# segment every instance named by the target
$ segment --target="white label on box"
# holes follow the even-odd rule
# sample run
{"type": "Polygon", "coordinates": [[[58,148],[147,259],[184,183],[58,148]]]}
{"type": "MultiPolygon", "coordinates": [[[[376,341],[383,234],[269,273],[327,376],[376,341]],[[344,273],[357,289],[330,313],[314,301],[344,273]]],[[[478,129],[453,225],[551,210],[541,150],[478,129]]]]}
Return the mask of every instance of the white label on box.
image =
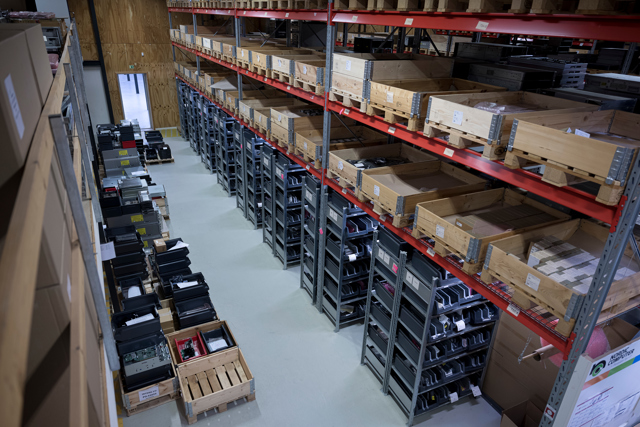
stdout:
{"type": "Polygon", "coordinates": [[[313,203],[313,193],[306,191],[305,194],[305,198],[311,203],[313,203]]]}
{"type": "Polygon", "coordinates": [[[338,220],[338,216],[337,212],[336,212],[332,209],[331,208],[329,214],[332,219],[337,222],[338,220]]]}
{"type": "Polygon", "coordinates": [[[527,276],[525,284],[529,287],[536,291],[538,291],[541,279],[529,273],[527,276]]]}
{"type": "Polygon", "coordinates": [[[345,69],[346,71],[350,71],[351,69],[351,61],[349,60],[347,60],[345,64],[345,69]]]}
{"type": "Polygon", "coordinates": [[[245,55],[244,54],[244,50],[241,50],[241,56],[244,57],[245,55]]]}
{"type": "Polygon", "coordinates": [[[508,308],[507,306],[507,311],[513,315],[514,317],[518,317],[518,316],[520,313],[520,308],[513,304],[509,304],[508,308]]]}
{"type": "Polygon", "coordinates": [[[414,277],[413,282],[413,286],[417,289],[419,288],[421,283],[419,279],[416,277],[414,277]]]}
{"type": "Polygon", "coordinates": [[[357,255],[355,254],[349,254],[348,256],[348,260],[351,261],[355,261],[357,259],[357,255]]]}
{"type": "Polygon", "coordinates": [[[577,129],[575,131],[575,135],[581,136],[585,137],[590,138],[590,134],[581,130],[577,129]]]}
{"type": "Polygon", "coordinates": [[[384,262],[387,264],[391,263],[390,262],[390,255],[385,253],[384,256],[384,262]]]}
{"type": "Polygon", "coordinates": [[[465,329],[466,325],[464,321],[465,320],[458,320],[460,321],[455,321],[456,326],[458,331],[461,331],[465,329]]]}
{"type": "Polygon", "coordinates": [[[463,112],[456,110],[455,109],[453,115],[452,119],[452,123],[457,125],[461,125],[462,124],[463,116],[463,112]]]}
{"type": "Polygon", "coordinates": [[[351,22],[356,22],[358,18],[357,14],[356,16],[355,14],[354,16],[352,16],[351,20],[353,21],[351,22]]]}
{"type": "Polygon", "coordinates": [[[413,286],[414,286],[414,277],[415,277],[411,272],[407,271],[405,277],[407,282],[413,286]]]}
{"type": "Polygon", "coordinates": [[[269,166],[269,158],[265,157],[263,161],[263,162],[265,166],[269,166]]]}
{"type": "Polygon", "coordinates": [[[281,115],[282,114],[278,114],[278,121],[281,122],[281,117],[282,119],[281,115]]]}
{"type": "Polygon", "coordinates": [[[489,24],[488,22],[481,21],[480,20],[475,28],[482,31],[487,29],[489,24]]]}
{"type": "Polygon", "coordinates": [[[345,188],[343,188],[342,191],[343,194],[347,194],[347,189],[345,188]]]}
{"type": "Polygon", "coordinates": [[[259,62],[260,60],[259,54],[256,54],[256,62],[259,62]]]}
{"type": "Polygon", "coordinates": [[[307,144],[306,140],[304,143],[304,149],[306,150],[308,145],[307,144]]]}
{"type": "Polygon", "coordinates": [[[459,400],[457,392],[453,392],[449,395],[451,403],[454,403],[459,400]]]}
{"type": "Polygon", "coordinates": [[[341,161],[339,161],[338,164],[338,168],[339,170],[343,170],[344,168],[343,162],[341,161]]]}
{"type": "MultiPolygon", "coordinates": [[[[287,19],[289,17],[289,13],[286,13],[285,16],[287,19]]],[[[245,11],[245,13],[246,13],[246,12],[245,11]]]]}
{"type": "Polygon", "coordinates": [[[9,74],[4,81],[5,88],[7,95],[11,107],[13,118],[20,138],[21,140],[24,134],[25,128],[18,101],[17,95],[16,95],[11,75],[9,74]]]}
{"type": "Polygon", "coordinates": [[[412,25],[413,21],[413,18],[406,18],[404,25],[412,25]]]}
{"type": "Polygon", "coordinates": [[[444,239],[444,235],[445,231],[444,227],[438,224],[436,224],[436,236],[444,239]]]}
{"type": "Polygon", "coordinates": [[[142,401],[155,397],[159,396],[159,386],[155,386],[145,390],[139,391],[139,400],[142,401]]]}
{"type": "Polygon", "coordinates": [[[380,260],[384,261],[384,259],[385,251],[381,248],[379,248],[378,252],[378,256],[380,259],[380,260]]]}
{"type": "Polygon", "coordinates": [[[430,248],[427,248],[427,254],[432,257],[435,256],[435,252],[434,249],[430,248]]]}
{"type": "Polygon", "coordinates": [[[452,157],[454,153],[454,150],[450,148],[445,148],[444,153],[443,153],[445,156],[452,157]]]}
{"type": "Polygon", "coordinates": [[[387,92],[386,95],[386,102],[391,103],[393,103],[394,92],[387,92]]]}
{"type": "Polygon", "coordinates": [[[388,129],[388,133],[394,134],[396,130],[396,128],[395,127],[391,127],[391,125],[388,129]]]}
{"type": "Polygon", "coordinates": [[[482,395],[482,393],[479,387],[472,384],[471,389],[474,397],[478,397],[478,396],[482,395]]]}
{"type": "Polygon", "coordinates": [[[374,186],[374,195],[379,196],[380,194],[380,190],[379,186],[375,185],[374,186]]]}
{"type": "Polygon", "coordinates": [[[101,253],[101,260],[103,261],[107,261],[112,259],[116,257],[114,245],[114,242],[107,242],[109,243],[102,244],[100,245],[101,253]]]}
{"type": "Polygon", "coordinates": [[[308,163],[306,166],[306,170],[310,170],[310,166],[308,163]]]}
{"type": "Polygon", "coordinates": [[[307,69],[306,65],[303,65],[303,74],[307,75],[305,74],[307,74],[307,69]]]}
{"type": "Polygon", "coordinates": [[[280,59],[278,59],[278,66],[281,67],[282,67],[282,60],[280,59]]]}

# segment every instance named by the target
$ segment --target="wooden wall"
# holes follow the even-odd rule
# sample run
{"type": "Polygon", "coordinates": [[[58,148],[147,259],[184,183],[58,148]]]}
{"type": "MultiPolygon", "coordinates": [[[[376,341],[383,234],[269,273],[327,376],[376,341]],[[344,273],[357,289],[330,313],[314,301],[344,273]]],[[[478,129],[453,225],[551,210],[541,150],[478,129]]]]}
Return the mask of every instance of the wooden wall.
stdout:
{"type": "MultiPolygon", "coordinates": [[[[156,128],[178,126],[179,117],[169,31],[169,21],[166,0],[94,0],[97,20],[114,117],[117,123],[124,117],[117,78],[117,73],[146,73],[147,77],[153,126],[156,128]]],[[[84,60],[99,60],[87,0],[68,0],[69,10],[76,19],[84,60]]],[[[174,26],[181,24],[188,24],[193,21],[190,14],[171,14],[174,26]]]]}

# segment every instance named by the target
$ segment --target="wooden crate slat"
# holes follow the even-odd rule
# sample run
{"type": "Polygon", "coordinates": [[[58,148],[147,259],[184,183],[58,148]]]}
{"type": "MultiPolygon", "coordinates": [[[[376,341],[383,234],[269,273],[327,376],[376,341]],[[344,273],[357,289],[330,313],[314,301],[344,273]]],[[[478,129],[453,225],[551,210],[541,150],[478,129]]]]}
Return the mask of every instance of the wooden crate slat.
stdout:
{"type": "Polygon", "coordinates": [[[215,369],[218,378],[223,389],[227,389],[231,387],[228,377],[226,373],[226,370],[224,366],[217,366],[215,369]]]}
{"type": "Polygon", "coordinates": [[[211,394],[212,390],[208,380],[205,372],[201,372],[196,375],[201,388],[203,394],[206,395],[211,394]]]}
{"type": "Polygon", "coordinates": [[[226,371],[229,378],[233,386],[240,384],[240,381],[236,372],[235,371],[235,366],[233,363],[229,363],[225,365],[225,367],[226,371]]]}

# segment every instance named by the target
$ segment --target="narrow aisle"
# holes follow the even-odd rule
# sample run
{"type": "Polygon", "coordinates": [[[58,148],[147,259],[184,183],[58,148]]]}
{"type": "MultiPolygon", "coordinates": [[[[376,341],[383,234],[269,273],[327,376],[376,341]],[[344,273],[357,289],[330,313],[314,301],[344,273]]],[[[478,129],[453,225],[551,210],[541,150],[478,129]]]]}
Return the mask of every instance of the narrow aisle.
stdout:
{"type": "MultiPolygon", "coordinates": [[[[380,384],[369,370],[359,364],[363,330],[363,325],[350,326],[335,334],[329,320],[312,306],[307,293],[299,287],[299,267],[285,271],[262,240],[262,231],[254,229],[237,208],[235,197],[228,197],[186,142],[180,138],[167,138],[176,163],[148,166],[154,182],[165,185],[170,208],[170,228],[172,237],[180,237],[190,245],[191,268],[194,272],[201,271],[209,284],[211,297],[220,318],[228,321],[255,379],[257,400],[236,406],[221,414],[210,413],[205,420],[200,416],[198,425],[235,426],[404,426],[406,419],[394,401],[380,392],[380,384]]],[[[437,413],[423,425],[442,426],[498,426],[500,417],[484,400],[467,399],[460,404],[437,413]]],[[[124,426],[150,426],[157,427],[186,425],[183,406],[179,400],[125,419],[124,426]]]]}

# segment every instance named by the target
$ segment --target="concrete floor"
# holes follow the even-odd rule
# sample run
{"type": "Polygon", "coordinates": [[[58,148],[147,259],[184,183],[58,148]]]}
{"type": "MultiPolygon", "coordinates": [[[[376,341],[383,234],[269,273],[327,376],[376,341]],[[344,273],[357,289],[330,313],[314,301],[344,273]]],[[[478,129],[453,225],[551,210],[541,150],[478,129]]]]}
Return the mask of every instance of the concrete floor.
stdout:
{"type": "MultiPolygon", "coordinates": [[[[334,334],[331,322],[311,305],[308,294],[299,287],[299,267],[283,271],[281,262],[273,257],[266,243],[262,243],[262,231],[255,231],[236,206],[235,197],[229,198],[185,141],[180,138],[168,138],[176,163],[148,166],[154,182],[165,185],[170,206],[171,237],[180,237],[190,245],[191,268],[204,274],[210,287],[211,298],[221,319],[227,320],[255,378],[256,401],[229,406],[228,411],[221,414],[200,415],[198,425],[225,426],[349,426],[404,426],[407,420],[392,398],[382,394],[380,385],[368,368],[359,364],[364,326],[355,324],[334,334]]],[[[422,426],[464,426],[487,427],[499,425],[500,415],[482,399],[467,398],[434,412],[422,426]]],[[[158,427],[187,425],[181,400],[124,419],[124,426],[149,426],[158,427]]]]}

